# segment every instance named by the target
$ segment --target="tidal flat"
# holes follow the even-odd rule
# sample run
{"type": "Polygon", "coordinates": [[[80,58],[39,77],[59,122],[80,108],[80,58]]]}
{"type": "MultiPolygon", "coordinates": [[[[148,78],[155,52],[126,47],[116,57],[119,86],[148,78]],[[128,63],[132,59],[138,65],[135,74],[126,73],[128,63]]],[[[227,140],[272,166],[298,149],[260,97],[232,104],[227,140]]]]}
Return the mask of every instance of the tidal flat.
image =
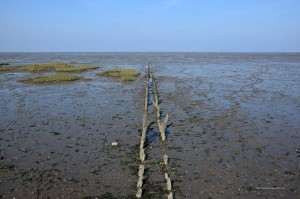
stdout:
{"type": "MultiPolygon", "coordinates": [[[[154,68],[162,117],[169,113],[167,129],[167,142],[162,143],[159,136],[157,124],[151,122],[148,134],[147,156],[143,198],[166,198],[166,186],[164,180],[163,153],[161,147],[168,154],[174,195],[175,199],[186,198],[192,199],[205,198],[295,198],[299,196],[300,144],[300,53],[0,53],[0,63],[6,63],[4,67],[54,62],[102,67],[81,72],[78,76],[90,81],[78,81],[56,84],[24,84],[18,80],[37,77],[41,74],[18,71],[0,71],[0,198],[135,198],[139,161],[139,147],[143,118],[147,65],[150,60],[154,68]],[[117,79],[98,76],[97,74],[115,68],[135,69],[141,74],[132,81],[122,82],[117,79]],[[113,141],[119,144],[112,147],[113,141]]],[[[155,114],[153,104],[149,101],[149,112],[155,114]]],[[[46,70],[45,75],[54,74],[46,70]]]]}

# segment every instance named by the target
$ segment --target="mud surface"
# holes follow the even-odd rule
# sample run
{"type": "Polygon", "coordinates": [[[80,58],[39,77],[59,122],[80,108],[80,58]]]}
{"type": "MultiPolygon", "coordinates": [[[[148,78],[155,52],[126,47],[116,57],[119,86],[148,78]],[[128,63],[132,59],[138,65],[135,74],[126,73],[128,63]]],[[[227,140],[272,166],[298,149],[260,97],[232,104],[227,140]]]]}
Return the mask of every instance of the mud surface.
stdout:
{"type": "MultiPolygon", "coordinates": [[[[145,92],[145,73],[148,60],[154,63],[162,115],[169,113],[168,142],[163,147],[170,159],[175,198],[295,198],[299,197],[300,147],[300,54],[236,53],[38,53],[0,53],[0,62],[7,62],[11,65],[52,62],[64,62],[74,64],[90,64],[103,67],[94,71],[83,72],[78,75],[92,79],[88,81],[49,85],[30,85],[19,83],[19,79],[37,76],[39,74],[5,72],[0,73],[0,156],[0,196],[7,198],[135,198],[140,139],[145,92]],[[113,79],[95,76],[99,71],[116,67],[138,69],[143,74],[133,82],[126,83],[113,79]],[[115,141],[120,144],[116,148],[110,145],[115,141]]],[[[144,198],[165,198],[165,187],[163,174],[161,142],[155,124],[151,124],[148,137],[152,139],[147,149],[148,155],[144,198]]],[[[148,109],[155,111],[152,105],[148,109]]]]}

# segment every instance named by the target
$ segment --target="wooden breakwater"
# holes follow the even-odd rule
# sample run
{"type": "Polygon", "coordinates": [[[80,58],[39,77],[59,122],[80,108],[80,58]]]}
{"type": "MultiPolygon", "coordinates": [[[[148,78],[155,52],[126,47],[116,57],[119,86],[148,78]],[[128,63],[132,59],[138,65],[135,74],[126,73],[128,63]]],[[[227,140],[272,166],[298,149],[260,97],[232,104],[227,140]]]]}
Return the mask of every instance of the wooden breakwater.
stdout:
{"type": "Polygon", "coordinates": [[[139,150],[140,150],[139,154],[140,164],[138,174],[137,188],[136,197],[141,199],[143,195],[143,185],[145,177],[145,165],[147,157],[146,154],[146,148],[145,146],[147,142],[147,135],[149,128],[149,111],[148,109],[149,105],[149,101],[151,100],[154,107],[155,107],[156,117],[156,122],[160,136],[161,140],[161,147],[164,154],[162,158],[163,162],[164,177],[166,184],[166,191],[168,199],[173,199],[172,182],[169,174],[169,165],[168,167],[169,158],[164,147],[166,142],[167,142],[166,129],[169,117],[167,113],[162,122],[162,116],[160,107],[159,102],[159,98],[156,79],[155,78],[154,70],[151,63],[148,63],[146,78],[145,100],[144,107],[143,119],[142,130],[140,145],[139,150]],[[150,90],[152,91],[151,95],[153,99],[148,99],[150,95],[150,90]],[[150,83],[150,78],[152,82],[150,83]],[[149,87],[152,86],[152,89],[149,87]]]}

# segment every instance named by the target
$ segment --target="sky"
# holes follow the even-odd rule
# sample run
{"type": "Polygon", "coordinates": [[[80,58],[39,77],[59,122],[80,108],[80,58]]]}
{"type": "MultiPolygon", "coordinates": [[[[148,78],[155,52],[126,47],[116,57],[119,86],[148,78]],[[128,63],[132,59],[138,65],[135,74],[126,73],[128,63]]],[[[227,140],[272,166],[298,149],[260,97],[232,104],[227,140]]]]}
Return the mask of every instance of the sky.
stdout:
{"type": "Polygon", "coordinates": [[[300,0],[0,0],[0,52],[278,52],[300,52],[300,0]]]}

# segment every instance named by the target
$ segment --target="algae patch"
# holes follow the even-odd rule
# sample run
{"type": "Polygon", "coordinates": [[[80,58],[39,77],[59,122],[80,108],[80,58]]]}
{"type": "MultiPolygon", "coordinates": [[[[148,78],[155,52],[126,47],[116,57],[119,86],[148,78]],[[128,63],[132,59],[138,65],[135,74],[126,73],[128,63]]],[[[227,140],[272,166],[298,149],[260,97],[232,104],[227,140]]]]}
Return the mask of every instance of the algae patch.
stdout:
{"type": "Polygon", "coordinates": [[[87,65],[79,66],[71,65],[64,63],[39,63],[41,64],[26,65],[7,67],[0,67],[0,71],[4,71],[21,72],[47,72],[51,71],[60,72],[82,72],[88,70],[100,68],[97,66],[87,65]]]}
{"type": "Polygon", "coordinates": [[[20,80],[20,82],[27,83],[41,84],[42,83],[53,83],[66,82],[79,80],[82,78],[74,75],[64,74],[54,74],[56,75],[42,76],[43,77],[28,78],[20,80]]]}
{"type": "Polygon", "coordinates": [[[135,77],[137,77],[140,73],[139,71],[132,69],[108,69],[110,70],[103,71],[97,74],[99,76],[111,77],[120,78],[125,82],[129,81],[133,81],[135,77]]]}

